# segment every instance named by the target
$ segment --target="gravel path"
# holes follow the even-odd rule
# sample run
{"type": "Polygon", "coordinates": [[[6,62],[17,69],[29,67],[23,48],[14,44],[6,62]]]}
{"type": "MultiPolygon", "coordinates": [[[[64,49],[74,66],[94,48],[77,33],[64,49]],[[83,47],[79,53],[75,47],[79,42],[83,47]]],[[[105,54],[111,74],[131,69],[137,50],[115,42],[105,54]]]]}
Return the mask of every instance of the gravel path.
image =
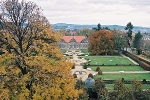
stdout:
{"type": "Polygon", "coordinates": [[[71,70],[73,74],[76,73],[78,78],[80,78],[84,81],[87,79],[88,75],[88,74],[92,73],[93,75],[98,73],[96,72],[91,70],[85,69],[84,70],[82,65],[81,67],[80,64],[86,62],[86,60],[84,59],[78,59],[78,56],[75,54],[73,54],[73,61],[75,64],[75,69],[73,69],[71,70]],[[80,72],[83,74],[78,73],[80,72]]]}

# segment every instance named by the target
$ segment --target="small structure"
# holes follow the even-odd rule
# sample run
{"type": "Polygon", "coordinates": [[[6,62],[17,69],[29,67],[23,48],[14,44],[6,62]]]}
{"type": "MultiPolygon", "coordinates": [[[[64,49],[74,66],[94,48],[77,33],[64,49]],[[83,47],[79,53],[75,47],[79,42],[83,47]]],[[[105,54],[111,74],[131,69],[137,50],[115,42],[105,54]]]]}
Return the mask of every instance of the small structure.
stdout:
{"type": "Polygon", "coordinates": [[[91,68],[87,68],[87,70],[91,71],[91,68]]]}

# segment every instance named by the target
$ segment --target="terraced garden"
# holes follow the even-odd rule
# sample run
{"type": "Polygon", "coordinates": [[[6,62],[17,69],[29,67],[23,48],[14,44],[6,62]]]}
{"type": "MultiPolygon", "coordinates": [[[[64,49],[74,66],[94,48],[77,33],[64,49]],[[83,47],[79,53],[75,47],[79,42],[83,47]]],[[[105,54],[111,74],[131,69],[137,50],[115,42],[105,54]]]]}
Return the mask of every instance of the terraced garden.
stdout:
{"type": "MultiPolygon", "coordinates": [[[[127,57],[119,56],[81,56],[78,58],[83,58],[87,60],[88,61],[87,66],[87,68],[91,68],[91,70],[96,71],[97,66],[98,68],[99,66],[103,73],[102,75],[96,75],[95,74],[94,79],[102,78],[104,80],[116,80],[121,79],[123,78],[124,80],[133,81],[135,79],[141,81],[144,79],[148,80],[149,82],[150,80],[150,73],[145,72],[145,70],[143,69],[138,65],[129,60],[127,57]],[[124,72],[119,72],[122,71],[124,72]]],[[[106,84],[106,88],[110,90],[114,89],[113,88],[113,84],[106,84]]],[[[143,84],[143,89],[147,89],[150,88],[150,84],[143,84]]],[[[132,86],[130,84],[126,84],[127,88],[128,87],[132,86]]]]}

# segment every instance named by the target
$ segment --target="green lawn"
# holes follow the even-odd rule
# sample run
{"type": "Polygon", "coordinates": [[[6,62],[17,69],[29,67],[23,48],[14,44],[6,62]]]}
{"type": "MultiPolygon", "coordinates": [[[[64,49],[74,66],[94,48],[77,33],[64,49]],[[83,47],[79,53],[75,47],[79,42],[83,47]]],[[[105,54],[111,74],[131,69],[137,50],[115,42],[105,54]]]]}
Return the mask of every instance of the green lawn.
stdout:
{"type": "Polygon", "coordinates": [[[91,60],[90,64],[93,65],[103,65],[101,64],[108,65],[112,65],[121,64],[119,65],[123,64],[121,65],[127,65],[131,64],[134,65],[134,63],[132,62],[127,58],[120,56],[87,56],[83,58],[85,58],[91,60]]]}
{"type": "Polygon", "coordinates": [[[108,74],[98,75],[94,76],[94,79],[101,78],[105,80],[116,80],[124,78],[126,80],[134,80],[135,79],[140,80],[147,79],[145,80],[150,80],[150,74],[146,73],[142,73],[138,74],[140,73],[136,74],[135,73],[133,74],[120,73],[118,74],[108,74]]]}
{"type": "Polygon", "coordinates": [[[90,54],[91,53],[87,51],[89,50],[79,50],[86,55],[90,54]]]}
{"type": "Polygon", "coordinates": [[[73,59],[73,57],[71,56],[65,56],[66,59],[73,59]]]}
{"type": "MultiPolygon", "coordinates": [[[[114,84],[106,84],[106,88],[109,90],[114,90],[114,84]]],[[[142,89],[150,89],[150,84],[142,84],[142,89]]],[[[130,88],[131,86],[131,84],[125,84],[126,87],[130,88]]]]}
{"type": "Polygon", "coordinates": [[[61,52],[64,53],[67,51],[62,49],[61,48],[61,52]]]}
{"type": "MultiPolygon", "coordinates": [[[[119,71],[144,71],[144,69],[143,69],[139,66],[99,66],[102,71],[105,72],[119,71]]],[[[88,66],[88,68],[90,68],[94,71],[96,71],[97,66],[88,66]]]]}

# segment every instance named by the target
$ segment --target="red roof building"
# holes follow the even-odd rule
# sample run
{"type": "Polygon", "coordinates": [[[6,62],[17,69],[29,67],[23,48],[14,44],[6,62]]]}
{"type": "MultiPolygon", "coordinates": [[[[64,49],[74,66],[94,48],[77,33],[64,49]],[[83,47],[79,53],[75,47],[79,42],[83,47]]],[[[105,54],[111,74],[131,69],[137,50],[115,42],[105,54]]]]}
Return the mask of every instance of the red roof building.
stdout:
{"type": "Polygon", "coordinates": [[[81,43],[85,38],[86,40],[86,36],[64,36],[60,39],[62,39],[67,43],[71,42],[72,38],[73,40],[74,38],[77,43],[81,43]]]}
{"type": "Polygon", "coordinates": [[[65,36],[61,37],[61,42],[58,43],[58,47],[61,49],[87,49],[88,47],[88,41],[89,41],[87,37],[85,36],[65,36]]]}

